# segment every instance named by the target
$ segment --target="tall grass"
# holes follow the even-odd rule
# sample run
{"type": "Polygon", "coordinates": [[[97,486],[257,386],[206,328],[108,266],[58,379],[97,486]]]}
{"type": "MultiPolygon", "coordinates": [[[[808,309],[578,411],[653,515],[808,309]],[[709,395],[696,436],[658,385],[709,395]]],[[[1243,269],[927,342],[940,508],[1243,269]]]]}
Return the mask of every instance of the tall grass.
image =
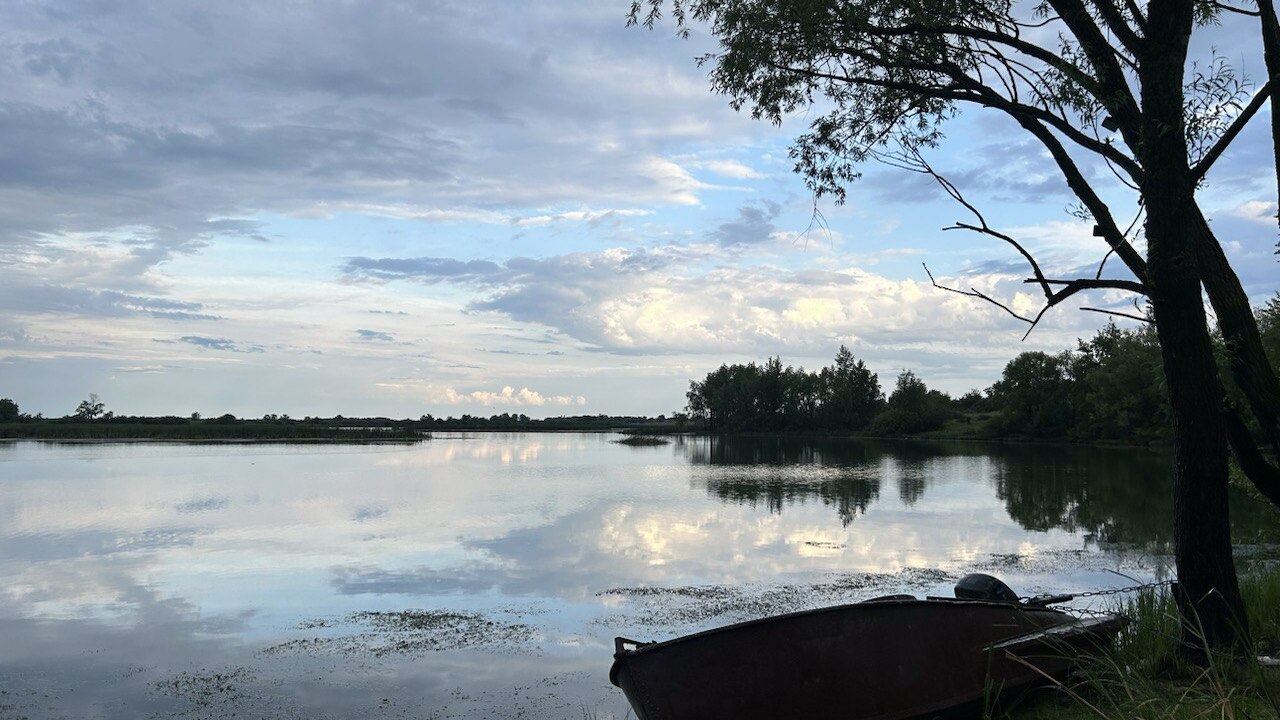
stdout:
{"type": "MultiPolygon", "coordinates": [[[[1051,692],[1012,707],[987,713],[986,717],[1019,720],[1059,720],[1200,719],[1243,720],[1257,718],[1280,718],[1280,669],[1264,667],[1250,657],[1243,660],[1206,652],[1208,663],[1192,664],[1180,652],[1180,617],[1170,592],[1149,590],[1135,594],[1110,609],[1132,619],[1110,648],[1100,649],[1084,659],[1071,679],[1056,684],[1051,692]]],[[[1241,588],[1248,610],[1250,629],[1259,654],[1272,654],[1280,644],[1280,571],[1270,569],[1246,574],[1241,578],[1241,588]]]]}

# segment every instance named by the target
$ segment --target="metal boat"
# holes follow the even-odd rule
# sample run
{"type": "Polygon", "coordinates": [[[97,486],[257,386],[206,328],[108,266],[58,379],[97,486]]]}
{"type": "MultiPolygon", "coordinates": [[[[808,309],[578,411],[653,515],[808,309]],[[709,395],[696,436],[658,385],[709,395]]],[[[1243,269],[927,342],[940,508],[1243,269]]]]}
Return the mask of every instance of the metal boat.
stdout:
{"type": "Polygon", "coordinates": [[[1002,583],[989,576],[975,575],[962,579],[955,598],[918,598],[902,595],[754,620],[656,643],[640,643],[618,637],[609,680],[623,690],[640,720],[689,720],[778,718],[888,720],[927,717],[995,700],[1000,694],[1063,676],[1084,653],[1110,641],[1126,621],[1113,615],[1079,617],[1046,606],[1069,599],[1070,595],[1021,601],[1002,583]]]}

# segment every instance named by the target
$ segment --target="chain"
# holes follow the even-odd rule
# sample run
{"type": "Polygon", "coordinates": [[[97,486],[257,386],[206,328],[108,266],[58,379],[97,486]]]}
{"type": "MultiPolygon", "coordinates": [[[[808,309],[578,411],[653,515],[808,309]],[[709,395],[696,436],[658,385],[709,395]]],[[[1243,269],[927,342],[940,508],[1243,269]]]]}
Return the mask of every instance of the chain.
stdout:
{"type": "Polygon", "coordinates": [[[1094,591],[1085,591],[1077,593],[1071,593],[1074,597],[1079,598],[1105,596],[1153,589],[1170,586],[1173,581],[1167,580],[1118,588],[1114,588],[1094,591]]]}
{"type": "Polygon", "coordinates": [[[1087,616],[1092,617],[1099,617],[1112,615],[1113,613],[1107,611],[1088,608],[1081,608],[1070,606],[1056,606],[1056,610],[1083,617],[1087,616]]]}
{"type": "Polygon", "coordinates": [[[1071,599],[1108,596],[1166,587],[1170,586],[1174,581],[1166,580],[1149,583],[1092,591],[1083,591],[1072,593],[1055,594],[1047,593],[1028,598],[1023,602],[1032,602],[1049,598],[1054,598],[1054,603],[1071,599]]]}

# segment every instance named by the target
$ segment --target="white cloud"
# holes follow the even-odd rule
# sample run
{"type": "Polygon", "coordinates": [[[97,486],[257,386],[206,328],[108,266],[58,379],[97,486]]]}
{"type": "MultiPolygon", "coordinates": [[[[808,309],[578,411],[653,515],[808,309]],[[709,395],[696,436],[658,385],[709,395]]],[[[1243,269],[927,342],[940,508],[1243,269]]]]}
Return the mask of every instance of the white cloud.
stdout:
{"type": "Polygon", "coordinates": [[[1255,200],[1243,203],[1229,211],[1230,214],[1243,219],[1271,226],[1276,225],[1277,203],[1273,201],[1261,200],[1255,200]]]}
{"type": "Polygon", "coordinates": [[[513,218],[510,222],[519,227],[528,227],[552,224],[558,222],[580,222],[595,223],[612,218],[645,216],[652,214],[652,211],[637,209],[606,209],[604,210],[588,210],[570,211],[517,218],[513,218]]]}
{"type": "Polygon", "coordinates": [[[400,393],[408,393],[420,397],[430,404],[451,406],[464,405],[477,405],[487,407],[543,407],[554,406],[558,407],[581,406],[586,404],[586,398],[580,395],[548,395],[523,387],[518,390],[508,385],[497,391],[477,390],[469,392],[460,392],[453,387],[412,380],[390,383],[379,383],[378,387],[400,393]]]}
{"type": "Polygon", "coordinates": [[[710,160],[699,165],[712,173],[736,179],[759,179],[765,177],[761,173],[742,163],[732,160],[710,160]]]}
{"type": "MultiPolygon", "coordinates": [[[[1019,340],[1026,326],[991,304],[935,289],[925,277],[897,280],[851,264],[832,270],[794,270],[772,265],[719,265],[716,249],[678,246],[644,250],[620,248],[535,259],[515,258],[480,273],[453,273],[453,261],[436,258],[397,260],[352,259],[360,264],[385,268],[377,278],[382,281],[399,278],[430,283],[453,283],[473,288],[478,297],[469,306],[476,313],[500,313],[515,321],[554,328],[565,336],[607,352],[623,354],[743,354],[759,358],[774,353],[797,355],[826,354],[841,342],[857,342],[864,352],[876,353],[885,348],[918,348],[917,361],[935,353],[934,361],[985,353],[1019,340]]],[[[1039,305],[1026,291],[1024,268],[995,264],[943,282],[977,290],[1012,303],[1029,314],[1039,305]]],[[[1079,330],[1096,324],[1063,306],[1043,322],[1035,337],[1069,347],[1079,330]],[[1069,335],[1055,334],[1055,329],[1067,329],[1069,335]]],[[[889,251],[891,256],[919,251],[889,251]]]]}

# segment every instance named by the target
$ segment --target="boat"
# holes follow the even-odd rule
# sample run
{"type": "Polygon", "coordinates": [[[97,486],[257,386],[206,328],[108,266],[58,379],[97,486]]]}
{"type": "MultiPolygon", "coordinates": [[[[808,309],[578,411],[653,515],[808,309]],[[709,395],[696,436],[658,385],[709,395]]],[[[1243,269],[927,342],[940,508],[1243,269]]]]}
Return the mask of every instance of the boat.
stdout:
{"type": "Polygon", "coordinates": [[[1112,641],[1127,620],[1117,615],[1074,615],[1048,606],[1073,597],[1069,595],[1020,600],[1001,580],[977,573],[960,579],[955,598],[924,598],[900,595],[752,620],[660,642],[644,643],[617,637],[610,681],[623,690],[639,720],[786,719],[903,720],[981,708],[1001,695],[1066,675],[1081,654],[1112,641]]]}

